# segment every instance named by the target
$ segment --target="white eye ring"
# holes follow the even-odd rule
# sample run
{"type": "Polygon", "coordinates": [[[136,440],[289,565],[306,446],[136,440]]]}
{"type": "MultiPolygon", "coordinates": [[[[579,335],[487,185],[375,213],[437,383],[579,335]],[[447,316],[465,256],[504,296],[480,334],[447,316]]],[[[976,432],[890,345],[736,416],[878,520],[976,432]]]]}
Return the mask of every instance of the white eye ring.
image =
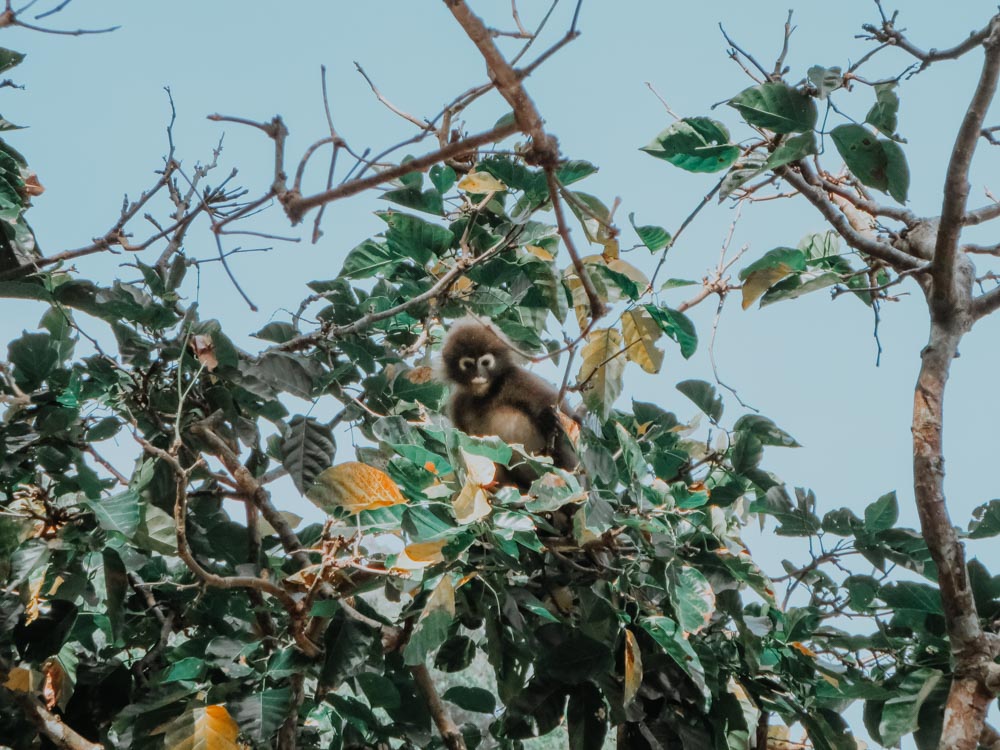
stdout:
{"type": "Polygon", "coordinates": [[[475,366],[475,360],[470,357],[462,357],[459,361],[459,366],[462,371],[466,371],[475,366]]]}
{"type": "Polygon", "coordinates": [[[479,359],[479,365],[491,370],[495,364],[495,359],[494,355],[489,353],[482,355],[479,359]]]}

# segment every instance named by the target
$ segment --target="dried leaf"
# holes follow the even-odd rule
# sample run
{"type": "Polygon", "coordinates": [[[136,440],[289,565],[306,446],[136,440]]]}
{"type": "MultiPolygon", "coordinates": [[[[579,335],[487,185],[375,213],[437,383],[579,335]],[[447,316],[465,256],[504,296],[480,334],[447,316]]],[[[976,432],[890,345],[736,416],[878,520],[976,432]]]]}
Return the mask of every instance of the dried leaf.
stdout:
{"type": "Polygon", "coordinates": [[[467,452],[462,448],[460,452],[466,467],[467,483],[480,487],[488,488],[494,484],[496,480],[496,465],[492,460],[483,456],[467,452]]]}
{"type": "Polygon", "coordinates": [[[623,705],[628,706],[634,701],[642,681],[643,671],[641,652],[634,634],[626,629],[625,634],[625,642],[624,659],[625,669],[623,705]]]}
{"type": "Polygon", "coordinates": [[[456,615],[455,594],[455,588],[451,581],[450,577],[446,574],[441,579],[428,598],[419,619],[423,620],[432,613],[436,611],[445,611],[452,617],[456,615]]]}
{"type": "Polygon", "coordinates": [[[428,366],[419,366],[405,372],[404,377],[410,382],[416,384],[423,384],[433,380],[434,374],[433,368],[428,366]]]}
{"type": "Polygon", "coordinates": [[[452,503],[456,519],[461,524],[471,524],[489,515],[491,508],[487,495],[482,487],[471,482],[467,482],[460,493],[455,498],[452,503]]]}
{"type": "Polygon", "coordinates": [[[38,681],[37,673],[29,669],[20,667],[15,667],[9,670],[7,680],[3,683],[3,687],[11,691],[25,693],[34,692],[38,681]]]}
{"type": "Polygon", "coordinates": [[[438,540],[440,541],[415,543],[406,546],[398,556],[392,570],[414,571],[421,570],[444,560],[443,549],[447,540],[438,540]]]}
{"type": "Polygon", "coordinates": [[[189,710],[173,721],[165,729],[164,746],[174,750],[238,750],[239,746],[236,741],[240,731],[239,727],[223,705],[210,705],[189,710]]]}
{"type": "Polygon", "coordinates": [[[201,364],[210,372],[214,370],[218,365],[214,344],[210,334],[198,334],[191,337],[189,343],[192,352],[201,364]]]}
{"type": "Polygon", "coordinates": [[[643,306],[624,312],[622,319],[622,331],[624,335],[627,359],[640,365],[648,373],[658,373],[662,367],[664,352],[655,346],[655,342],[662,336],[663,332],[659,325],[643,306]]]}

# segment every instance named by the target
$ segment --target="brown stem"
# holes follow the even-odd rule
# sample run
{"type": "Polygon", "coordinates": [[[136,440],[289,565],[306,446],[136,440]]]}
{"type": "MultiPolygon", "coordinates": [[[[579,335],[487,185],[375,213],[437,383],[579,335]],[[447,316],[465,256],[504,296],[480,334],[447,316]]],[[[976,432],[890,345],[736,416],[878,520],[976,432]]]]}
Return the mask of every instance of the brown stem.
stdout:
{"type": "Polygon", "coordinates": [[[464,738],[458,727],[451,718],[439,695],[426,666],[422,664],[410,668],[411,672],[417,685],[424,696],[429,711],[442,737],[446,746],[450,750],[466,750],[464,738]]]}
{"type": "Polygon", "coordinates": [[[49,740],[58,748],[65,750],[104,750],[102,745],[91,742],[64,723],[60,717],[52,713],[37,697],[33,695],[8,691],[22,707],[29,718],[43,736],[49,740]]]}
{"type": "Polygon", "coordinates": [[[293,675],[290,681],[291,691],[291,698],[287,717],[280,730],[277,739],[277,750],[296,750],[299,718],[299,711],[304,699],[304,674],[300,672],[293,675]]]}

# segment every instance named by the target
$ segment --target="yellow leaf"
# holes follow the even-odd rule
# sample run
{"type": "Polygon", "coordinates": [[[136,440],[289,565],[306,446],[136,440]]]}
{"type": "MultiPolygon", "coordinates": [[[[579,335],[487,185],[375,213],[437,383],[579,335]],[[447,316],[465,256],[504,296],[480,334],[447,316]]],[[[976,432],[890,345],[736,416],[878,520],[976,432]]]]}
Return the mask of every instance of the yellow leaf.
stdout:
{"type": "Polygon", "coordinates": [[[624,313],[622,319],[622,331],[624,335],[626,351],[626,356],[629,360],[637,363],[648,373],[658,373],[663,365],[664,352],[656,347],[655,343],[664,332],[644,307],[638,307],[624,313]]]}
{"type": "Polygon", "coordinates": [[[338,508],[342,508],[352,515],[365,511],[400,504],[406,502],[395,482],[383,471],[359,462],[346,462],[325,470],[318,475],[313,485],[307,493],[307,497],[322,510],[330,515],[338,508]]]}
{"type": "Polygon", "coordinates": [[[484,171],[472,171],[465,176],[456,184],[459,189],[469,193],[481,194],[506,190],[507,186],[503,182],[492,175],[484,171]]]}
{"type": "Polygon", "coordinates": [[[608,328],[592,331],[587,337],[587,342],[581,353],[581,365],[577,380],[582,385],[584,401],[589,409],[605,420],[610,413],[613,403],[621,392],[623,384],[622,380],[625,363],[622,349],[623,341],[621,334],[617,330],[608,328]]]}
{"type": "Polygon", "coordinates": [[[553,254],[541,246],[529,244],[524,248],[527,252],[544,261],[551,261],[555,258],[553,254]]]}
{"type": "Polygon", "coordinates": [[[490,487],[496,480],[496,464],[490,459],[480,455],[467,452],[463,449],[459,449],[466,467],[467,483],[482,487],[490,487]]]}
{"type": "Polygon", "coordinates": [[[223,705],[212,705],[190,709],[165,727],[164,747],[174,750],[238,750],[237,739],[240,729],[223,705]]]}
{"type": "Polygon", "coordinates": [[[742,308],[746,310],[773,285],[790,274],[794,270],[786,264],[782,263],[777,265],[751,272],[744,281],[742,287],[742,308]]]}
{"type": "Polygon", "coordinates": [[[18,667],[9,669],[7,681],[3,683],[3,687],[11,691],[25,693],[34,692],[38,681],[38,677],[36,673],[29,669],[18,667]]]}
{"type": "Polygon", "coordinates": [[[393,567],[394,570],[401,570],[408,571],[421,570],[444,560],[443,549],[447,540],[440,540],[431,542],[414,543],[406,546],[403,551],[399,554],[393,567]]]}
{"type": "Polygon", "coordinates": [[[452,502],[456,520],[462,525],[474,523],[490,514],[491,507],[486,493],[481,486],[468,481],[452,502]]]}
{"type": "Polygon", "coordinates": [[[636,696],[643,678],[643,668],[640,648],[634,635],[631,631],[625,630],[625,639],[624,662],[625,666],[624,693],[623,703],[626,707],[632,703],[636,696]]]}

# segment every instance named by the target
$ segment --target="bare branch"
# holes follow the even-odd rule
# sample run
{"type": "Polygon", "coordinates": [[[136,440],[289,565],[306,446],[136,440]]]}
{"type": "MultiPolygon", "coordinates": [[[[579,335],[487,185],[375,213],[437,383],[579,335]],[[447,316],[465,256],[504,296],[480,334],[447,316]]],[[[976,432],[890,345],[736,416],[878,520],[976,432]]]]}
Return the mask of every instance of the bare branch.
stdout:
{"type": "MultiPolygon", "coordinates": [[[[951,59],[956,59],[960,57],[983,43],[991,33],[992,22],[979,31],[972,32],[967,39],[953,47],[942,50],[932,49],[928,51],[922,50],[907,39],[902,32],[895,27],[895,15],[888,19],[882,11],[882,22],[880,27],[873,24],[865,24],[861,27],[869,34],[871,39],[883,43],[895,46],[907,52],[921,63],[917,72],[924,70],[935,62],[951,59]]],[[[881,13],[881,4],[879,8],[881,13]]]]}
{"type": "Polygon", "coordinates": [[[446,747],[450,750],[466,750],[464,738],[438,694],[437,690],[426,666],[421,664],[410,668],[411,672],[417,685],[424,697],[429,711],[441,735],[446,747]]]}
{"type": "Polygon", "coordinates": [[[808,201],[814,205],[848,245],[861,252],[883,261],[900,270],[914,268],[920,265],[920,260],[881,241],[867,237],[852,227],[848,219],[828,196],[821,186],[813,184],[805,175],[814,177],[805,162],[798,162],[801,172],[797,172],[789,166],[778,169],[778,174],[803,195],[808,201]]]}
{"type": "Polygon", "coordinates": [[[60,717],[52,713],[36,696],[15,691],[7,691],[22,707],[31,721],[38,729],[41,734],[62,750],[104,750],[102,745],[91,742],[64,723],[60,717]]]}
{"type": "Polygon", "coordinates": [[[948,167],[944,189],[944,196],[932,270],[934,281],[930,296],[931,309],[938,314],[949,312],[956,299],[955,280],[956,255],[970,188],[967,176],[987,111],[995,95],[1000,71],[1000,15],[996,15],[988,26],[989,36],[982,43],[985,50],[985,57],[980,78],[959,130],[948,167]]]}
{"type": "Polygon", "coordinates": [[[312,209],[345,197],[351,196],[414,172],[426,169],[436,164],[473,151],[481,146],[499,141],[519,131],[518,125],[513,122],[500,124],[488,131],[467,137],[434,151],[368,177],[354,180],[314,195],[302,197],[289,194],[284,201],[286,212],[294,223],[300,221],[305,213],[312,209]]]}
{"type": "Polygon", "coordinates": [[[545,169],[550,198],[556,218],[559,233],[569,253],[573,266],[586,294],[591,314],[591,320],[596,320],[602,317],[607,311],[606,305],[600,298],[572,240],[568,226],[566,222],[559,193],[559,184],[552,167],[548,166],[545,169]]]}

